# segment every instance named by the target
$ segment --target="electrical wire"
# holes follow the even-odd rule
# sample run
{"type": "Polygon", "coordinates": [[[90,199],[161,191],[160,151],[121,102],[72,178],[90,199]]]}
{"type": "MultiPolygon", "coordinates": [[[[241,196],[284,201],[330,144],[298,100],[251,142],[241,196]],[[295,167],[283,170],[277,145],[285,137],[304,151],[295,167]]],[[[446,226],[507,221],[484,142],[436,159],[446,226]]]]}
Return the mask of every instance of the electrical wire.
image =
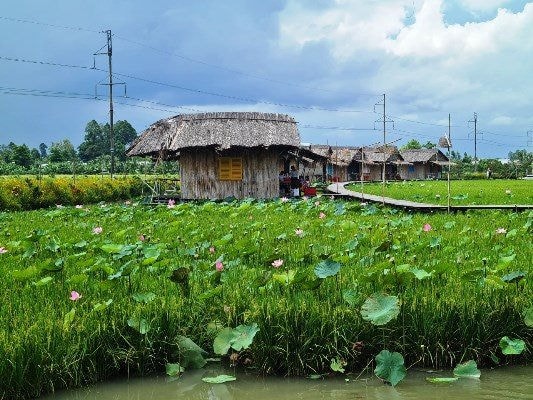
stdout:
{"type": "Polygon", "coordinates": [[[52,24],[44,23],[36,21],[21,19],[13,18],[2,16],[0,16],[0,19],[12,22],[24,23],[44,26],[62,29],[78,31],[82,31],[94,33],[100,33],[103,31],[98,31],[90,29],[80,27],[66,26],[52,24]]]}

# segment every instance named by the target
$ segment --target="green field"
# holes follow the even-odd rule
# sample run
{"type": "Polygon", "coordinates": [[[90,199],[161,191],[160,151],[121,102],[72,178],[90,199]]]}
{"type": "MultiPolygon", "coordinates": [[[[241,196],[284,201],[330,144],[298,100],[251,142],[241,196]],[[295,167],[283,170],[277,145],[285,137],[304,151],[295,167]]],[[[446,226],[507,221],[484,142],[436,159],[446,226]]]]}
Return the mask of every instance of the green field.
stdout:
{"type": "MultiPolygon", "coordinates": [[[[515,205],[533,204],[533,181],[529,180],[464,180],[460,181],[452,180],[451,185],[451,205],[507,204],[515,205]]],[[[444,179],[438,181],[416,181],[386,182],[384,196],[392,198],[432,204],[447,205],[447,183],[444,179]]],[[[362,190],[366,193],[381,196],[383,192],[382,183],[365,183],[362,189],[360,183],[345,186],[347,189],[360,192],[362,190]]]]}
{"type": "MultiPolygon", "coordinates": [[[[228,203],[189,203],[149,208],[132,204],[58,208],[37,211],[0,213],[0,292],[3,296],[0,311],[0,398],[28,398],[65,387],[73,387],[116,376],[154,372],[163,373],[168,362],[191,368],[191,346],[183,345],[186,336],[207,351],[206,357],[214,357],[213,340],[225,328],[258,326],[258,330],[249,348],[234,352],[232,362],[257,372],[281,375],[328,374],[335,370],[358,371],[370,365],[383,348],[403,354],[406,366],[449,369],[471,358],[483,367],[531,362],[533,341],[532,318],[533,213],[469,212],[462,214],[412,214],[322,198],[297,201],[248,201],[228,203]],[[505,335],[526,345],[520,355],[503,355],[499,342],[505,335]],[[376,310],[367,298],[386,299],[376,310]],[[378,323],[373,314],[385,319],[378,323]]],[[[220,362],[229,365],[228,355],[220,362]]]]}

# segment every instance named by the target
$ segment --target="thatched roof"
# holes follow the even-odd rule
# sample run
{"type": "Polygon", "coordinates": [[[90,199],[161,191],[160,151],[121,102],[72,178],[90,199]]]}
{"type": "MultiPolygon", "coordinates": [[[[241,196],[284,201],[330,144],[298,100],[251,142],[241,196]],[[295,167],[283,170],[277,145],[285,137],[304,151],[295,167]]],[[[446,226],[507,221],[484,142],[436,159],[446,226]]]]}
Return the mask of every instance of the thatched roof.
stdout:
{"type": "Polygon", "coordinates": [[[214,112],[210,113],[185,114],[158,121],[146,129],[127,151],[128,156],[154,155],[164,150],[168,153],[178,153],[181,149],[200,147],[212,147],[218,150],[224,150],[233,147],[260,147],[281,146],[298,147],[300,143],[300,138],[296,123],[292,117],[282,114],[250,112],[214,112]]]}
{"type": "Polygon", "coordinates": [[[449,161],[448,159],[439,149],[433,148],[431,149],[423,148],[421,149],[411,149],[401,150],[401,154],[405,161],[412,163],[426,163],[432,161],[449,161]]]}
{"type": "Polygon", "coordinates": [[[306,149],[320,156],[327,158],[330,163],[341,167],[348,166],[352,161],[358,152],[360,152],[360,147],[344,147],[340,146],[318,145],[313,145],[306,146],[306,149]]]}
{"type": "MultiPolygon", "coordinates": [[[[385,161],[385,163],[398,163],[404,160],[400,154],[395,146],[388,146],[370,147],[366,147],[363,149],[364,159],[365,162],[372,164],[372,163],[381,164],[385,161]]],[[[360,162],[360,156],[359,159],[360,162]]]]}

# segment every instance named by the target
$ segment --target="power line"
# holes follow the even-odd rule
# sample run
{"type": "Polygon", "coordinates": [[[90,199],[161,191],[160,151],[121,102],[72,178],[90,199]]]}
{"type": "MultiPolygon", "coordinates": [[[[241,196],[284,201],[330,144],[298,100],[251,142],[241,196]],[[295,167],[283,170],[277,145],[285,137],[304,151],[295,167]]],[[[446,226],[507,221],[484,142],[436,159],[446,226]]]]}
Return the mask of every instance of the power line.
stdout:
{"type": "MultiPolygon", "coordinates": [[[[160,53],[176,57],[188,62],[194,63],[236,74],[257,79],[288,86],[304,88],[304,89],[315,90],[332,93],[339,93],[339,91],[311,86],[275,79],[260,75],[246,72],[236,69],[227,67],[182,55],[182,54],[175,53],[164,50],[139,42],[121,36],[113,35],[118,39],[143,47],[147,48],[160,53]]],[[[355,93],[356,96],[378,97],[378,93],[355,93]]]]}
{"type": "MultiPolygon", "coordinates": [[[[388,115],[387,117],[395,119],[401,120],[418,124],[428,125],[435,126],[448,127],[448,124],[442,124],[432,123],[414,120],[404,118],[396,116],[388,115]]],[[[451,127],[455,127],[458,128],[463,126],[455,125],[451,125],[451,127]]]]}
{"type": "MultiPolygon", "coordinates": [[[[136,80],[157,85],[174,88],[193,93],[203,94],[218,97],[250,103],[257,103],[277,106],[279,107],[332,112],[357,113],[363,113],[374,114],[374,112],[362,110],[348,110],[311,106],[307,106],[292,104],[281,103],[263,100],[229,95],[197,89],[190,88],[179,85],[161,82],[149,79],[143,78],[128,74],[114,72],[113,75],[136,80]]],[[[1,60],[47,65],[59,67],[75,68],[99,71],[102,72],[108,72],[107,70],[95,67],[91,67],[75,65],[32,60],[17,58],[13,58],[0,56],[1,60]]]]}
{"type": "Polygon", "coordinates": [[[12,22],[24,23],[37,25],[50,27],[69,30],[80,31],[84,31],[94,33],[101,33],[101,31],[98,31],[90,29],[80,27],[66,26],[52,24],[44,23],[36,21],[21,19],[0,16],[0,19],[5,20],[12,22]]]}
{"type": "Polygon", "coordinates": [[[353,128],[349,127],[329,126],[319,126],[304,124],[306,125],[300,125],[300,127],[305,128],[315,129],[334,130],[355,131],[374,131],[377,129],[373,128],[353,128]]]}

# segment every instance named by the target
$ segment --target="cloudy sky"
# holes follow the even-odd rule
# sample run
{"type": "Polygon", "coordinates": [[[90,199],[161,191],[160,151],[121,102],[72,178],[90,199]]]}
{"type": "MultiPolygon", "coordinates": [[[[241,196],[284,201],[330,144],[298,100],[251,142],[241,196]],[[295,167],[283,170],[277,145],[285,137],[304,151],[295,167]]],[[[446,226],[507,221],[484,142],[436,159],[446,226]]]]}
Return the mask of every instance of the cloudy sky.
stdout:
{"type": "Polygon", "coordinates": [[[383,93],[386,101],[386,141],[400,145],[411,139],[436,142],[448,129],[448,114],[451,114],[451,137],[455,151],[474,155],[474,116],[477,112],[477,157],[506,157],[509,151],[533,148],[533,101],[533,2],[514,0],[203,0],[102,1],[58,0],[50,3],[34,0],[3,0],[0,10],[0,144],[26,143],[34,147],[67,138],[77,146],[83,141],[85,125],[92,119],[106,123],[108,116],[107,56],[92,54],[106,51],[105,29],[113,32],[113,81],[126,83],[126,94],[122,85],[115,86],[115,120],[127,120],[140,132],[156,120],[181,113],[204,111],[259,111],[291,114],[298,121],[302,142],[354,145],[372,144],[383,140],[383,93]]]}

